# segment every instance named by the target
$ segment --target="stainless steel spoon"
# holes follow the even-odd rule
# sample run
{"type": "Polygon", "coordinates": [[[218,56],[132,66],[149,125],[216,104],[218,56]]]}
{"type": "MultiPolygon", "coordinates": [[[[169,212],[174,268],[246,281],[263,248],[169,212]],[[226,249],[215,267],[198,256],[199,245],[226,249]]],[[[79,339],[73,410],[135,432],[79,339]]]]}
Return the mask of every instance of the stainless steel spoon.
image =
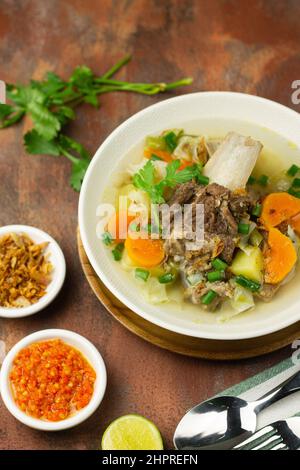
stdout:
{"type": "Polygon", "coordinates": [[[249,402],[240,398],[231,396],[222,396],[211,399],[196,406],[186,413],[179,423],[174,435],[174,444],[177,450],[187,450],[230,449],[254,433],[257,425],[257,414],[264,409],[278,401],[300,390],[300,372],[297,373],[265,395],[257,401],[249,402]]]}

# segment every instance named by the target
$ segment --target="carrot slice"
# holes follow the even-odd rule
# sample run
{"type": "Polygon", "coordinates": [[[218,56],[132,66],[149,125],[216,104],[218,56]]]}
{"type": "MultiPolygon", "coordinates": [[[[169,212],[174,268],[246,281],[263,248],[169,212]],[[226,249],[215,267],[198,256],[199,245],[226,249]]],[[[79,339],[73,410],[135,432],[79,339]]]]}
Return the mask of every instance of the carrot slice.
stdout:
{"type": "Polygon", "coordinates": [[[153,149],[151,148],[146,148],[144,151],[144,153],[145,157],[150,159],[153,154],[157,156],[167,163],[169,163],[173,161],[171,154],[165,151],[153,149]]]}
{"type": "Polygon", "coordinates": [[[121,242],[123,240],[127,237],[128,228],[130,224],[136,217],[132,215],[130,215],[124,211],[119,211],[114,214],[109,221],[107,225],[107,230],[112,236],[117,243],[121,242]],[[126,233],[121,233],[121,232],[125,232],[126,233]]]}
{"type": "Polygon", "coordinates": [[[300,235],[300,212],[299,214],[292,218],[290,221],[292,227],[299,237],[300,235]]]}
{"type": "Polygon", "coordinates": [[[262,224],[267,228],[270,227],[276,227],[281,223],[292,218],[300,212],[300,199],[297,198],[287,193],[272,193],[266,196],[263,202],[263,206],[262,210],[261,219],[262,224]]]}
{"type": "Polygon", "coordinates": [[[156,240],[148,238],[147,239],[137,238],[135,239],[128,237],[125,242],[125,247],[130,258],[136,265],[143,267],[153,267],[159,265],[163,261],[165,254],[164,255],[163,245],[161,240],[156,240]]]}
{"type": "Polygon", "coordinates": [[[193,166],[194,164],[194,162],[189,161],[181,160],[181,164],[179,168],[177,169],[180,171],[190,166],[193,166]]]}
{"type": "MultiPolygon", "coordinates": [[[[155,155],[161,158],[164,162],[168,163],[172,162],[176,158],[173,158],[171,154],[165,151],[153,149],[151,148],[147,148],[144,150],[144,154],[146,158],[150,159],[152,155],[155,155]]],[[[193,166],[194,162],[190,161],[181,160],[181,164],[178,170],[182,170],[189,166],[193,166]]]]}
{"type": "Polygon", "coordinates": [[[297,260],[297,253],[291,240],[276,228],[270,228],[268,236],[268,245],[264,252],[265,262],[265,274],[264,278],[266,283],[275,284],[280,283],[289,273],[293,268],[297,260]]]}

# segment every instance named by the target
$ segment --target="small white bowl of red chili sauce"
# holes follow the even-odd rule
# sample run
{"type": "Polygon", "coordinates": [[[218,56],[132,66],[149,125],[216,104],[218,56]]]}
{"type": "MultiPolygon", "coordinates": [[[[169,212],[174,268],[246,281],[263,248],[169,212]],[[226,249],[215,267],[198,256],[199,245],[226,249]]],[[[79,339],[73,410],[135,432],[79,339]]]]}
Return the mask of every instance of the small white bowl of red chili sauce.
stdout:
{"type": "Polygon", "coordinates": [[[106,388],[107,378],[105,365],[101,355],[92,343],[77,333],[68,330],[54,329],[49,329],[33,333],[19,341],[9,352],[3,362],[0,374],[0,390],[4,404],[14,417],[29,427],[45,431],[56,431],[68,429],[82,423],[94,413],[102,401],[106,388]]]}

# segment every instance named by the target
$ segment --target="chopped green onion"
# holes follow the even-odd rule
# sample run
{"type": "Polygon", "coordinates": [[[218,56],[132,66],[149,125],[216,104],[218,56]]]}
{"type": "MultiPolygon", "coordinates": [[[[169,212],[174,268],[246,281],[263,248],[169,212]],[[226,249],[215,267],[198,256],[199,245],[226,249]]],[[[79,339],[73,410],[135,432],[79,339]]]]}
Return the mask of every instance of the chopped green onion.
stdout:
{"type": "Polygon", "coordinates": [[[212,301],[217,297],[217,293],[215,291],[211,290],[210,289],[207,293],[202,296],[201,300],[202,304],[207,305],[211,304],[212,301]]]}
{"type": "Polygon", "coordinates": [[[146,147],[149,147],[156,150],[165,150],[166,146],[164,138],[161,136],[147,136],[146,139],[146,147]]]}
{"type": "Polygon", "coordinates": [[[210,282],[215,282],[224,279],[224,271],[212,271],[207,274],[207,280],[210,282]]]}
{"type": "Polygon", "coordinates": [[[154,154],[151,154],[150,160],[155,161],[163,161],[161,160],[163,159],[158,156],[154,154]]]}
{"type": "Polygon", "coordinates": [[[262,186],[267,186],[269,179],[270,178],[266,175],[262,175],[258,178],[257,183],[262,186]]]}
{"type": "Polygon", "coordinates": [[[175,274],[171,273],[167,273],[163,275],[161,275],[158,279],[159,283],[164,284],[170,283],[174,281],[175,279],[175,274]]]}
{"type": "Polygon", "coordinates": [[[253,246],[259,246],[263,240],[263,237],[261,233],[256,229],[254,229],[250,236],[250,241],[253,246]]]}
{"type": "Polygon", "coordinates": [[[259,291],[261,287],[260,283],[251,280],[245,277],[240,275],[235,277],[235,282],[243,287],[247,288],[248,289],[253,292],[255,292],[259,291]]]}
{"type": "Polygon", "coordinates": [[[250,224],[243,223],[239,223],[238,226],[238,232],[245,235],[248,235],[250,230],[250,224]]]}
{"type": "Polygon", "coordinates": [[[178,144],[178,138],[176,134],[172,131],[170,132],[168,132],[165,136],[164,134],[164,139],[168,149],[171,153],[175,150],[178,144]]]}
{"type": "Polygon", "coordinates": [[[292,183],[292,187],[296,188],[300,188],[300,178],[295,178],[292,183]]]}
{"type": "Polygon", "coordinates": [[[212,266],[217,270],[219,271],[223,271],[227,269],[228,266],[227,263],[226,263],[219,258],[215,258],[212,262],[212,266]]]}
{"type": "Polygon", "coordinates": [[[209,181],[209,177],[206,176],[201,174],[198,174],[196,178],[198,184],[208,185],[210,180],[209,181]]]}
{"type": "Polygon", "coordinates": [[[293,164],[289,169],[287,172],[288,177],[289,176],[293,176],[292,177],[296,175],[298,172],[299,170],[300,172],[300,167],[296,166],[298,165],[293,164]]]}
{"type": "Polygon", "coordinates": [[[247,184],[251,185],[255,184],[256,180],[253,176],[250,176],[247,182],[247,184]]]}
{"type": "Polygon", "coordinates": [[[122,255],[124,248],[124,243],[118,243],[114,249],[112,251],[113,256],[115,261],[120,261],[122,257],[122,255]]]}
{"type": "Polygon", "coordinates": [[[295,197],[300,198],[300,191],[295,190],[291,187],[288,191],[288,193],[295,197]]]}
{"type": "Polygon", "coordinates": [[[262,209],[262,205],[258,203],[259,204],[256,204],[252,211],[252,215],[256,217],[259,217],[261,215],[262,209]]]}
{"type": "Polygon", "coordinates": [[[145,283],[148,280],[150,273],[149,271],[142,268],[136,268],[135,271],[135,277],[136,279],[140,279],[144,281],[145,283]]]}
{"type": "Polygon", "coordinates": [[[107,231],[102,234],[102,239],[103,243],[107,246],[111,245],[113,241],[112,236],[109,231],[108,233],[107,231]]]}

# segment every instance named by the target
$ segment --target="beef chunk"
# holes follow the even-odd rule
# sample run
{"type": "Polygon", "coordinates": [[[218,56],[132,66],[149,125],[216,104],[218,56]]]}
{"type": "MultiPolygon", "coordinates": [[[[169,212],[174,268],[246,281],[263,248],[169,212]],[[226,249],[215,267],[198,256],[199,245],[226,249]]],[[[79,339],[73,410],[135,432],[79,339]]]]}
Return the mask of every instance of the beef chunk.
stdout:
{"type": "Polygon", "coordinates": [[[228,206],[228,203],[225,199],[221,204],[218,215],[215,227],[217,233],[226,234],[236,235],[238,232],[238,224],[232,214],[228,206]]]}
{"type": "Polygon", "coordinates": [[[211,233],[236,234],[238,230],[237,223],[230,210],[229,205],[230,191],[226,188],[217,184],[213,183],[199,190],[196,195],[194,201],[194,205],[199,204],[204,204],[205,224],[205,232],[211,233]]]}
{"type": "Polygon", "coordinates": [[[213,237],[217,235],[221,240],[223,244],[223,250],[219,253],[224,260],[225,261],[230,264],[232,260],[235,249],[238,242],[238,219],[235,219],[231,211],[229,206],[231,195],[232,193],[226,188],[217,184],[213,183],[199,190],[196,195],[194,200],[194,204],[204,204],[204,215],[205,233],[207,237],[213,237]]]}
{"type": "Polygon", "coordinates": [[[193,227],[193,231],[196,232],[196,204],[203,204],[204,208],[204,228],[205,238],[202,245],[199,248],[190,250],[187,246],[186,240],[182,240],[176,244],[175,241],[166,240],[165,245],[165,249],[167,256],[173,256],[177,255],[184,258],[184,269],[190,271],[191,267],[201,271],[209,269],[211,260],[217,256],[221,256],[229,265],[233,258],[234,252],[239,240],[238,227],[238,223],[242,216],[245,215],[252,205],[251,198],[244,194],[237,194],[220,185],[213,183],[206,186],[201,186],[197,185],[193,182],[179,185],[168,204],[184,204],[190,202],[192,205],[193,227]]]}
{"type": "Polygon", "coordinates": [[[172,237],[172,235],[167,239],[166,240],[164,244],[164,249],[166,253],[168,256],[177,257],[183,257],[185,254],[186,249],[185,246],[185,240],[172,237]]]}
{"type": "Polygon", "coordinates": [[[200,203],[204,204],[204,227],[206,232],[212,233],[216,224],[215,202],[215,200],[212,196],[208,196],[201,202],[195,202],[195,204],[200,204],[200,203]]]}
{"type": "Polygon", "coordinates": [[[215,202],[215,206],[221,205],[220,204],[221,200],[229,196],[230,191],[226,188],[222,186],[215,183],[213,183],[206,186],[198,187],[194,202],[197,203],[201,203],[205,204],[207,200],[214,200],[215,202]]]}
{"type": "Polygon", "coordinates": [[[205,190],[206,194],[213,196],[215,198],[220,201],[222,199],[229,196],[230,192],[231,191],[226,188],[216,183],[211,183],[205,187],[205,190]]]}
{"type": "Polygon", "coordinates": [[[191,300],[192,303],[196,304],[200,304],[202,303],[201,299],[209,290],[213,289],[218,295],[213,301],[212,303],[206,306],[202,304],[203,308],[205,308],[212,311],[216,309],[221,302],[226,298],[233,298],[233,290],[232,286],[228,283],[220,281],[221,282],[207,283],[202,282],[194,286],[190,287],[186,289],[184,294],[185,298],[191,300]]]}
{"type": "Polygon", "coordinates": [[[211,265],[211,259],[217,257],[222,251],[224,247],[223,241],[221,239],[218,235],[213,235],[205,234],[205,238],[198,247],[197,244],[192,242],[192,245],[186,245],[187,249],[185,253],[185,258],[187,265],[192,267],[192,271],[206,271],[210,269],[211,265]]]}
{"type": "Polygon", "coordinates": [[[254,201],[252,197],[251,197],[247,194],[243,195],[243,194],[232,193],[229,200],[229,207],[234,217],[238,218],[242,218],[245,214],[249,213],[254,205],[254,201]]]}
{"type": "Polygon", "coordinates": [[[231,264],[233,257],[235,249],[238,243],[239,237],[237,237],[233,238],[232,236],[228,235],[220,235],[220,237],[223,243],[223,249],[221,253],[222,258],[227,264],[231,264]]]}
{"type": "Polygon", "coordinates": [[[180,205],[189,203],[194,196],[196,192],[199,187],[194,181],[189,181],[189,182],[182,184],[178,185],[176,188],[174,193],[168,202],[168,203],[171,207],[174,204],[180,204],[180,205]]]}

